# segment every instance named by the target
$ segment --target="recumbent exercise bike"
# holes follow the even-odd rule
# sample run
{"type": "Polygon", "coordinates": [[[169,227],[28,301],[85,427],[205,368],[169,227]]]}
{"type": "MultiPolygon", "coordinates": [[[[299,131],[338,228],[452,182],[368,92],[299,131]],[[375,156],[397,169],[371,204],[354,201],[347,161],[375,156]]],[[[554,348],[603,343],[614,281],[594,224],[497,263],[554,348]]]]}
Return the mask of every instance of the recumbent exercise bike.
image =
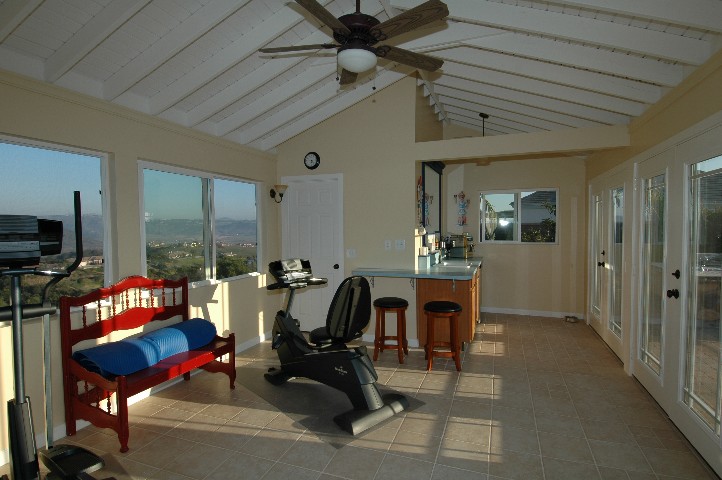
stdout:
{"type": "Polygon", "coordinates": [[[281,363],[280,368],[271,368],[265,375],[266,380],[275,385],[281,385],[293,377],[306,377],[346,393],[354,408],[333,418],[343,430],[355,435],[364,431],[408,408],[408,400],[402,395],[395,393],[381,394],[376,383],[378,376],[364,346],[348,347],[346,343],[361,337],[364,328],[368,325],[371,311],[370,288],[365,277],[353,276],[345,279],[335,293],[330,306],[325,326],[312,330],[306,337],[291,314],[291,308],[296,290],[313,285],[323,285],[327,283],[326,279],[313,277],[309,260],[291,259],[271,262],[268,270],[277,282],[267,286],[268,290],[289,289],[285,310],[278,310],[272,332],[272,348],[276,350],[281,363]]]}

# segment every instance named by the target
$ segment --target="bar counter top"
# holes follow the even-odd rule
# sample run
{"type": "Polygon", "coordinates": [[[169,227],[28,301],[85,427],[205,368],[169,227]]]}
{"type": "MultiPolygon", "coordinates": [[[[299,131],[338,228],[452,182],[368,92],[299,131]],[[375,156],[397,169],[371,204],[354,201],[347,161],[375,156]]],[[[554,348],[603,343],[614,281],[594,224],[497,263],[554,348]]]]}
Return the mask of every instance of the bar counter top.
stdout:
{"type": "Polygon", "coordinates": [[[476,270],[482,266],[483,262],[483,258],[479,257],[474,257],[466,259],[445,259],[433,266],[421,269],[417,268],[411,268],[407,269],[401,268],[362,267],[352,270],[353,275],[369,277],[421,278],[447,280],[471,280],[476,270]]]}

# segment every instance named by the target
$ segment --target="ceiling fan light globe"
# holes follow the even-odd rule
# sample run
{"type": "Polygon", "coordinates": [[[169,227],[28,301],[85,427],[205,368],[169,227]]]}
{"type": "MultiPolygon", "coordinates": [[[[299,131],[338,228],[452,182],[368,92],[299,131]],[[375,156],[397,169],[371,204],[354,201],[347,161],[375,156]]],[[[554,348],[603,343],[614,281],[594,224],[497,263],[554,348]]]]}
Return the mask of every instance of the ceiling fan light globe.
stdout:
{"type": "Polygon", "coordinates": [[[359,73],[366,71],[376,66],[377,58],[375,54],[368,50],[357,48],[350,48],[339,51],[337,57],[339,65],[344,69],[350,72],[359,73]]]}

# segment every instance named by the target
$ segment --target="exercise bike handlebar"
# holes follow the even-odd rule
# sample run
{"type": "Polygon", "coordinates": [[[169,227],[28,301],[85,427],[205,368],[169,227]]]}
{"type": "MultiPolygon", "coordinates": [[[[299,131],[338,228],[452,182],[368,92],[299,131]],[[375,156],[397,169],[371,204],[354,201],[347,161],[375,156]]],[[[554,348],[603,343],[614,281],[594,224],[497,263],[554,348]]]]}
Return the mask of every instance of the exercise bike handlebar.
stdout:
{"type": "Polygon", "coordinates": [[[315,285],[323,285],[328,283],[328,280],[325,278],[316,278],[312,277],[306,279],[289,282],[279,282],[266,286],[267,290],[285,289],[285,288],[293,290],[315,285]]]}

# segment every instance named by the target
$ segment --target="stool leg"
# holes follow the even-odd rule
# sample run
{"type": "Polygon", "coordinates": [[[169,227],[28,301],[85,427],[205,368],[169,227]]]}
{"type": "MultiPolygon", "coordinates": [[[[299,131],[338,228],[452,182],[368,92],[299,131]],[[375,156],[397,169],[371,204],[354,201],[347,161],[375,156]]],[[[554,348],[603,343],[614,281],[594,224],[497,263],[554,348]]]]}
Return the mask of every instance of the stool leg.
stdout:
{"type": "Polygon", "coordinates": [[[397,309],[396,311],[397,323],[397,331],[396,335],[397,341],[397,348],[399,363],[403,364],[404,362],[403,344],[402,335],[403,335],[402,328],[402,318],[403,312],[397,309]]]}
{"type": "Polygon", "coordinates": [[[432,314],[427,314],[427,340],[426,344],[427,354],[427,371],[431,371],[433,364],[433,360],[434,336],[434,322],[435,318],[432,314]]]}
{"type": "Polygon", "coordinates": [[[455,315],[450,318],[451,322],[451,344],[452,342],[451,350],[452,350],[456,368],[457,371],[461,371],[460,355],[460,351],[458,329],[458,317],[459,316],[455,315]]]}
{"type": "Polygon", "coordinates": [[[382,312],[377,306],[376,311],[376,316],[375,335],[374,344],[373,361],[377,361],[380,347],[381,339],[381,318],[382,312]]]}
{"type": "Polygon", "coordinates": [[[405,354],[408,355],[408,343],[406,335],[406,324],[405,309],[403,309],[400,314],[401,316],[401,330],[402,334],[403,348],[405,354]]]}

